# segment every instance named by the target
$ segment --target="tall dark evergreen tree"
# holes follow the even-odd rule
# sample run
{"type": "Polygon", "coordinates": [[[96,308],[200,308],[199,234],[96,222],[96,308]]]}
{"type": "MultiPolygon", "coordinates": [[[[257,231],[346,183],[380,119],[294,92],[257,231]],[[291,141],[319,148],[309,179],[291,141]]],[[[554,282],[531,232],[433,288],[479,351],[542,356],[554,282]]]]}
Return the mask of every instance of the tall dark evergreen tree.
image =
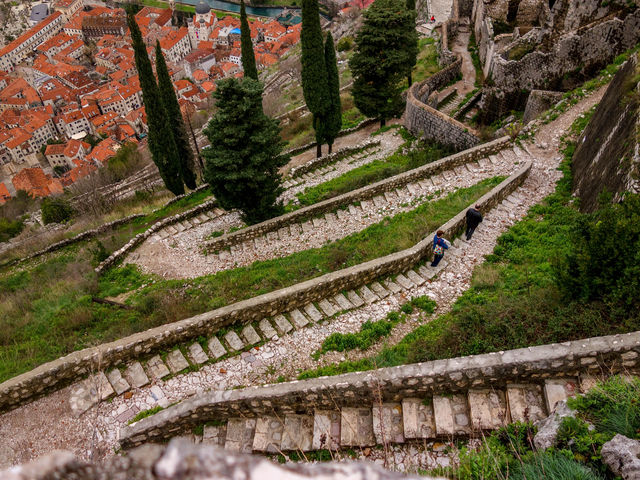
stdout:
{"type": "Polygon", "coordinates": [[[244,72],[244,76],[258,80],[258,75],[252,41],[251,40],[250,29],[247,18],[244,0],[241,0],[241,8],[240,12],[241,22],[241,54],[242,64],[244,72]]]}
{"type": "Polygon", "coordinates": [[[194,166],[194,156],[190,145],[186,128],[164,57],[158,40],[156,43],[156,72],[158,80],[158,90],[167,115],[177,149],[181,176],[185,185],[192,190],[196,188],[196,178],[193,170],[194,166]]]}
{"type": "Polygon", "coordinates": [[[417,61],[417,57],[419,49],[418,44],[418,34],[415,27],[416,18],[417,14],[415,8],[415,0],[406,0],[407,14],[404,18],[405,27],[404,34],[404,40],[402,40],[405,46],[406,66],[406,74],[409,88],[412,84],[412,71],[417,61]]]}
{"type": "Polygon", "coordinates": [[[172,131],[169,124],[164,106],[160,97],[158,87],[141,33],[133,15],[129,14],[128,21],[135,57],[135,61],[143,96],[148,128],[148,143],[152,158],[158,169],[167,189],[176,195],[184,194],[184,186],[180,170],[177,150],[172,131]]]}
{"type": "Polygon", "coordinates": [[[211,147],[202,151],[206,163],[205,178],[217,200],[224,209],[236,208],[242,211],[243,217],[247,223],[257,223],[282,213],[284,207],[276,201],[282,190],[279,169],[289,162],[289,156],[281,154],[285,145],[280,136],[278,122],[265,115],[262,108],[262,85],[253,79],[246,77],[241,80],[234,78],[220,80],[213,96],[216,101],[217,110],[204,132],[211,142],[211,147]]]}
{"type": "Polygon", "coordinates": [[[330,154],[332,151],[332,146],[342,127],[342,117],[340,91],[339,77],[337,64],[333,40],[331,32],[328,32],[325,43],[324,55],[326,66],[328,87],[330,103],[325,119],[323,131],[324,140],[328,145],[330,154]]]}
{"type": "Polygon", "coordinates": [[[313,125],[316,132],[317,156],[321,156],[321,146],[324,142],[323,133],[323,123],[330,104],[330,97],[328,88],[323,39],[320,23],[318,0],[302,0],[302,27],[301,38],[302,48],[301,59],[302,69],[301,73],[304,98],[309,110],[313,115],[313,125]]]}
{"type": "Polygon", "coordinates": [[[401,95],[400,82],[407,72],[406,37],[406,22],[413,14],[407,11],[403,0],[376,0],[364,13],[364,22],[356,37],[356,50],[349,63],[354,79],[352,91],[356,107],[367,116],[379,118],[381,127],[385,125],[386,119],[394,117],[402,112],[404,105],[401,95]]]}

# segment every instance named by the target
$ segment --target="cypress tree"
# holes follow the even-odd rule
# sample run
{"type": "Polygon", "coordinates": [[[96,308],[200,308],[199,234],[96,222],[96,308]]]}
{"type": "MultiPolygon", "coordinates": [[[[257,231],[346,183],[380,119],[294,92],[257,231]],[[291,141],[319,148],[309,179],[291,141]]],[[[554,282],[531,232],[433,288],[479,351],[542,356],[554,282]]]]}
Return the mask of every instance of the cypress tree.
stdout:
{"type": "Polygon", "coordinates": [[[415,0],[406,0],[406,6],[407,10],[411,11],[411,10],[415,11],[416,5],[415,0]]]}
{"type": "Polygon", "coordinates": [[[406,0],[407,11],[403,18],[405,25],[404,38],[403,42],[405,46],[406,64],[406,71],[408,86],[411,87],[412,83],[412,71],[417,62],[417,57],[419,49],[418,44],[418,34],[415,27],[416,18],[417,14],[415,8],[415,0],[406,0]]]}
{"type": "Polygon", "coordinates": [[[356,107],[367,116],[379,118],[381,127],[385,125],[385,120],[401,113],[405,104],[401,96],[400,82],[407,72],[406,37],[406,26],[407,18],[413,15],[406,11],[404,2],[400,0],[376,0],[364,13],[364,22],[356,37],[356,50],[349,63],[354,79],[352,91],[356,107]]]}
{"type": "Polygon", "coordinates": [[[265,115],[262,108],[262,85],[253,79],[246,77],[241,80],[231,78],[218,81],[216,90],[213,95],[216,100],[217,109],[204,132],[211,142],[211,147],[202,150],[206,162],[205,178],[217,200],[224,209],[236,208],[242,211],[244,220],[248,223],[257,223],[282,213],[284,207],[276,201],[282,190],[279,169],[288,163],[289,157],[281,153],[285,145],[280,136],[278,122],[265,115]]]}
{"type": "Polygon", "coordinates": [[[323,123],[330,103],[328,90],[326,66],[324,58],[324,47],[319,15],[318,0],[302,0],[302,27],[301,38],[302,48],[301,59],[302,69],[301,73],[304,98],[309,110],[313,115],[313,125],[316,132],[317,156],[321,156],[321,146],[324,142],[323,133],[323,123]]]}
{"type": "Polygon", "coordinates": [[[258,74],[253,47],[251,39],[250,30],[246,14],[244,0],[241,0],[241,8],[240,12],[241,22],[241,56],[244,73],[244,76],[258,80],[258,74]]]}
{"type": "Polygon", "coordinates": [[[193,171],[194,161],[194,156],[188,138],[186,129],[174,88],[167,67],[159,42],[158,40],[156,43],[156,72],[158,79],[158,87],[160,96],[166,112],[168,121],[172,131],[178,154],[179,164],[181,176],[185,185],[192,190],[196,188],[196,178],[193,171]]]}
{"type": "Polygon", "coordinates": [[[129,13],[128,24],[130,30],[135,57],[135,61],[142,90],[148,128],[148,144],[152,158],[158,169],[167,189],[176,195],[184,194],[184,185],[180,173],[177,149],[164,107],[160,98],[157,84],[141,33],[133,15],[129,13]]]}
{"type": "Polygon", "coordinates": [[[329,108],[326,116],[325,125],[323,131],[324,138],[329,147],[329,153],[331,153],[333,143],[341,129],[342,125],[342,118],[339,77],[337,64],[333,40],[331,32],[328,32],[325,44],[324,54],[327,73],[327,79],[330,102],[329,108]]]}

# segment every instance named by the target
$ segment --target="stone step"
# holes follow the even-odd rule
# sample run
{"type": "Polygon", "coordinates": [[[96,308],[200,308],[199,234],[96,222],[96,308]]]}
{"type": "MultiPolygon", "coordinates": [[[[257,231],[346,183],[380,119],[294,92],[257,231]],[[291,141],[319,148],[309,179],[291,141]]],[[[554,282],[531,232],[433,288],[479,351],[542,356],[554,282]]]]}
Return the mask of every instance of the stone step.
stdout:
{"type": "Polygon", "coordinates": [[[307,233],[312,231],[313,229],[313,225],[311,221],[306,221],[301,224],[302,229],[303,233],[307,233]]]}
{"type": "Polygon", "coordinates": [[[208,350],[213,359],[217,359],[225,355],[227,352],[225,348],[217,337],[212,337],[209,341],[207,345],[208,350]]]}
{"type": "Polygon", "coordinates": [[[576,378],[567,378],[565,379],[549,379],[545,381],[543,389],[544,393],[546,411],[550,412],[553,411],[557,402],[564,401],[568,398],[578,393],[578,383],[576,378]]]}
{"type": "Polygon", "coordinates": [[[421,285],[425,283],[425,279],[413,270],[408,270],[405,274],[407,278],[417,285],[421,285]]]}
{"type": "Polygon", "coordinates": [[[303,309],[304,311],[311,320],[313,322],[317,322],[323,319],[324,318],[322,314],[315,306],[313,303],[308,303],[303,309]]]}
{"type": "Polygon", "coordinates": [[[363,306],[365,302],[364,301],[355,291],[352,290],[347,292],[347,296],[349,300],[354,306],[356,308],[363,306]]]}
{"type": "Polygon", "coordinates": [[[373,206],[373,202],[370,200],[363,200],[359,203],[361,203],[361,208],[365,211],[371,209],[373,206]]]}
{"type": "Polygon", "coordinates": [[[147,361],[147,370],[151,378],[156,379],[161,379],[167,376],[171,373],[159,355],[156,355],[147,361]]]}
{"type": "Polygon", "coordinates": [[[302,232],[302,228],[300,224],[296,223],[289,225],[289,228],[291,235],[297,238],[302,232]]]}
{"type": "Polygon", "coordinates": [[[371,408],[356,408],[346,407],[341,409],[341,438],[340,443],[342,447],[348,446],[355,447],[365,447],[375,445],[376,441],[373,429],[373,421],[371,408]]]}
{"type": "Polygon", "coordinates": [[[405,276],[402,274],[398,274],[395,279],[398,284],[404,289],[411,289],[416,287],[416,284],[410,280],[405,276]]]}
{"type": "Polygon", "coordinates": [[[318,305],[321,311],[328,317],[330,317],[334,315],[338,312],[338,309],[330,302],[326,299],[323,299],[318,302],[318,305]]]}
{"type": "Polygon", "coordinates": [[[416,398],[404,398],[402,402],[403,422],[405,438],[412,439],[436,438],[436,430],[432,400],[430,399],[427,401],[416,398]]]}
{"type": "Polygon", "coordinates": [[[387,191],[385,192],[384,193],[385,199],[390,203],[394,202],[397,197],[398,196],[394,193],[396,192],[387,191]]]}
{"type": "Polygon", "coordinates": [[[318,450],[323,449],[336,450],[340,448],[340,438],[341,416],[340,411],[322,410],[316,410],[314,414],[313,439],[312,444],[312,450],[318,450]]]}
{"type": "Polygon", "coordinates": [[[477,430],[492,430],[505,426],[508,422],[506,401],[504,392],[500,390],[469,390],[468,395],[469,409],[473,428],[477,430]]]}
{"type": "Polygon", "coordinates": [[[373,430],[377,443],[383,445],[387,443],[404,443],[403,411],[400,403],[384,403],[380,405],[374,405],[372,409],[373,430]]]}
{"type": "Polygon", "coordinates": [[[226,425],[205,425],[203,431],[202,443],[215,446],[224,448],[225,443],[227,426],[226,425]]]}
{"type": "Polygon", "coordinates": [[[344,220],[349,217],[349,213],[346,210],[342,209],[338,209],[336,212],[336,214],[339,220],[344,220]]]}
{"type": "Polygon", "coordinates": [[[348,207],[350,215],[357,215],[359,212],[355,205],[349,205],[348,207]]]}
{"type": "Polygon", "coordinates": [[[306,452],[312,450],[314,420],[313,416],[305,415],[290,414],[285,416],[284,429],[281,446],[282,451],[291,450],[306,452]]]}
{"type": "Polygon", "coordinates": [[[174,374],[183,370],[189,367],[189,364],[179,349],[175,349],[168,354],[166,358],[166,362],[169,369],[174,374]]]}
{"type": "Polygon", "coordinates": [[[354,308],[354,305],[341,293],[337,294],[333,298],[334,303],[338,306],[340,310],[350,310],[354,308]]]}
{"type": "Polygon", "coordinates": [[[304,327],[309,324],[309,319],[297,309],[292,310],[294,311],[289,312],[289,314],[294,325],[297,329],[303,328],[304,327]]]}
{"type": "Polygon", "coordinates": [[[256,424],[252,447],[253,451],[275,453],[280,452],[284,428],[283,424],[277,417],[271,416],[264,417],[261,417],[256,420],[256,424]]]}
{"type": "Polygon", "coordinates": [[[518,384],[511,384],[507,386],[507,402],[512,422],[535,422],[546,417],[545,403],[541,385],[529,384],[520,385],[518,384]]]}
{"type": "Polygon", "coordinates": [[[337,221],[337,217],[336,214],[332,213],[325,213],[325,215],[324,216],[326,221],[330,224],[334,223],[337,221]]]}
{"type": "Polygon", "coordinates": [[[466,396],[461,394],[455,394],[450,396],[438,395],[433,395],[433,408],[437,435],[441,436],[452,435],[468,435],[471,431],[471,424],[468,411],[466,396]]]}
{"type": "Polygon", "coordinates": [[[277,231],[279,240],[282,241],[288,240],[290,236],[290,230],[286,227],[282,227],[277,231]]]}
{"type": "Polygon", "coordinates": [[[271,339],[277,336],[277,332],[273,327],[269,321],[269,320],[265,318],[260,321],[258,325],[261,332],[262,332],[263,336],[267,338],[267,339],[271,339]]]}
{"type": "Polygon", "coordinates": [[[224,339],[231,350],[238,351],[244,349],[244,344],[238,335],[235,331],[229,331],[224,335],[224,339]]]}
{"type": "Polygon", "coordinates": [[[390,279],[385,279],[383,282],[386,289],[390,291],[394,294],[398,293],[402,291],[402,287],[401,287],[396,283],[390,279]]]}
{"type": "Polygon", "coordinates": [[[380,208],[386,205],[387,204],[386,200],[383,196],[379,195],[374,197],[373,197],[372,201],[374,205],[376,208],[380,208]]]}
{"type": "Polygon", "coordinates": [[[227,450],[245,453],[251,453],[253,448],[253,442],[257,420],[254,418],[230,418],[227,424],[226,434],[224,448],[227,450]]]}
{"type": "Polygon", "coordinates": [[[389,291],[382,286],[379,282],[375,282],[371,284],[371,288],[376,295],[381,299],[386,297],[389,295],[389,291]]]}
{"type": "Polygon", "coordinates": [[[135,361],[128,365],[124,373],[125,378],[130,385],[136,388],[139,388],[149,383],[149,379],[145,373],[140,362],[135,361]]]}
{"type": "Polygon", "coordinates": [[[197,341],[189,346],[187,350],[188,356],[191,361],[194,365],[200,365],[206,363],[209,359],[207,355],[201,345],[197,341]]]}
{"type": "Polygon", "coordinates": [[[325,225],[326,224],[326,220],[324,218],[320,217],[317,217],[312,219],[312,224],[314,228],[319,228],[325,225]]]}
{"type": "Polygon", "coordinates": [[[248,345],[254,345],[262,341],[256,330],[250,325],[248,325],[243,328],[241,332],[242,336],[248,345]]]}
{"type": "Polygon", "coordinates": [[[276,328],[281,335],[285,334],[293,330],[292,324],[288,321],[284,315],[280,314],[273,318],[276,328]]]}
{"type": "Polygon", "coordinates": [[[429,264],[425,264],[427,265],[420,266],[418,270],[419,274],[424,278],[428,280],[432,279],[437,273],[435,269],[429,266],[429,264]]]}
{"type": "Polygon", "coordinates": [[[365,285],[365,286],[361,287],[359,292],[364,301],[368,304],[370,304],[376,302],[380,297],[375,294],[365,285]]]}
{"type": "Polygon", "coordinates": [[[107,377],[110,383],[118,396],[130,389],[130,385],[122,376],[120,370],[116,368],[112,370],[107,373],[107,377]]]}

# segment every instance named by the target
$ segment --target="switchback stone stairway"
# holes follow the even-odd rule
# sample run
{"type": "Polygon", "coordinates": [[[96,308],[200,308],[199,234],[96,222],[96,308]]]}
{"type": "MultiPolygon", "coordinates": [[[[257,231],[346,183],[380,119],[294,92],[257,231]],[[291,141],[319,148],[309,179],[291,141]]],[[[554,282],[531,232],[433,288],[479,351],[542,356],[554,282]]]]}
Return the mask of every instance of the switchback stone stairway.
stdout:
{"type": "MultiPolygon", "coordinates": [[[[97,403],[115,395],[120,396],[131,390],[136,390],[152,385],[150,396],[157,405],[166,406],[168,402],[159,388],[165,380],[238,354],[249,355],[253,348],[262,346],[279,337],[332,319],[347,312],[381,301],[392,295],[401,294],[408,298],[419,295],[412,292],[427,284],[448,268],[450,261],[457,258],[463,259],[471,244],[458,237],[453,243],[437,267],[430,267],[428,263],[354,289],[310,303],[301,308],[259,320],[251,324],[221,332],[209,338],[183,345],[177,345],[170,351],[132,362],[125,366],[98,373],[75,385],[70,391],[70,405],[76,415],[80,415],[97,403]]],[[[524,199],[516,190],[485,215],[485,220],[477,229],[477,234],[500,225],[512,215],[512,209],[523,204],[524,199]]],[[[140,410],[132,406],[118,414],[118,421],[127,422],[140,410]]]]}
{"type": "Polygon", "coordinates": [[[175,277],[194,277],[250,264],[256,261],[278,258],[300,251],[320,247],[328,242],[336,241],[396,214],[414,209],[420,203],[441,198],[458,189],[469,187],[486,178],[499,175],[509,175],[523,163],[531,160],[531,156],[519,147],[515,146],[440,173],[379,194],[371,198],[342,205],[334,211],[319,214],[303,221],[288,224],[251,239],[238,238],[236,242],[223,248],[217,247],[215,238],[205,242],[197,241],[198,246],[205,245],[206,255],[202,255],[194,246],[192,235],[164,234],[164,243],[171,242],[175,248],[162,249],[162,261],[158,257],[158,252],[150,248],[138,257],[137,253],[130,256],[129,260],[154,273],[171,271],[175,277]]]}
{"type": "Polygon", "coordinates": [[[451,440],[455,437],[479,436],[484,432],[500,428],[512,422],[535,422],[544,418],[552,411],[556,403],[580,392],[580,387],[589,388],[594,382],[593,377],[548,379],[537,383],[509,384],[502,388],[444,392],[424,398],[404,398],[399,402],[376,402],[358,407],[340,405],[343,399],[336,399],[336,408],[331,410],[317,409],[307,414],[292,413],[251,417],[234,417],[204,424],[201,433],[186,436],[193,441],[213,444],[229,450],[242,452],[275,453],[291,451],[304,452],[327,449],[334,450],[390,444],[398,444],[437,439],[451,440]]]}

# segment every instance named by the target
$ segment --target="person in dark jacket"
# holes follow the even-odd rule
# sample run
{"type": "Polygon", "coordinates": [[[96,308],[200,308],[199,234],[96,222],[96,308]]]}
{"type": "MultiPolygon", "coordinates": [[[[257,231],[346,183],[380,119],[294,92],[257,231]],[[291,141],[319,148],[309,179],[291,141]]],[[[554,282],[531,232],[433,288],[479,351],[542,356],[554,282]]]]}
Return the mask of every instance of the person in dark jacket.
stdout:
{"type": "Polygon", "coordinates": [[[469,241],[478,225],[480,223],[484,220],[479,210],[479,205],[475,205],[475,208],[471,208],[467,210],[466,215],[466,226],[467,224],[466,233],[466,240],[469,241]]]}
{"type": "Polygon", "coordinates": [[[449,248],[446,242],[443,237],[444,233],[442,230],[439,230],[434,237],[433,244],[433,250],[434,254],[432,263],[431,264],[432,267],[436,267],[444,256],[444,250],[449,248]]]}

